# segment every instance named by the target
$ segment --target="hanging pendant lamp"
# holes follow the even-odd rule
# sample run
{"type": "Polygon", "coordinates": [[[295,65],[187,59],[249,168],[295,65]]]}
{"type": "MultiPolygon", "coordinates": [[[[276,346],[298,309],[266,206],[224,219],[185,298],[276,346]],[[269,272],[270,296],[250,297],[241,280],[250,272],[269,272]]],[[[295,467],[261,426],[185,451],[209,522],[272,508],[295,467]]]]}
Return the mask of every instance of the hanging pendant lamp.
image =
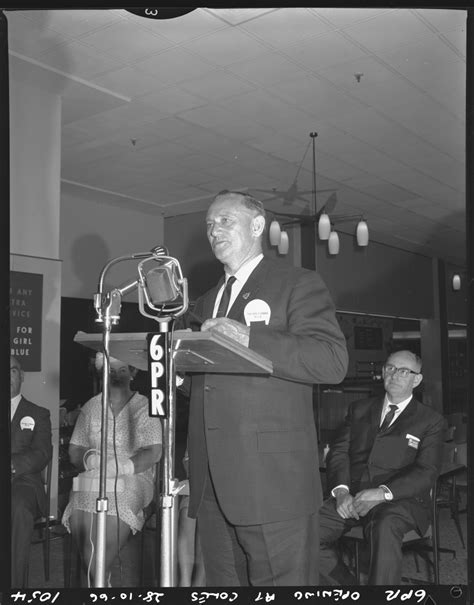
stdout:
{"type": "Polygon", "coordinates": [[[328,249],[330,254],[333,255],[337,255],[339,252],[339,238],[337,233],[338,232],[332,231],[331,232],[328,239],[328,249]]]}
{"type": "Polygon", "coordinates": [[[360,220],[357,225],[356,232],[357,244],[362,247],[368,246],[369,239],[369,235],[368,226],[365,220],[360,220]]]}
{"type": "Polygon", "coordinates": [[[289,247],[289,241],[288,234],[286,231],[282,231],[280,241],[278,245],[278,251],[281,255],[285,255],[288,253],[289,247]]]}
{"type": "Polygon", "coordinates": [[[318,224],[318,233],[319,239],[324,240],[328,240],[331,230],[331,224],[329,216],[325,211],[320,216],[318,224]]]}

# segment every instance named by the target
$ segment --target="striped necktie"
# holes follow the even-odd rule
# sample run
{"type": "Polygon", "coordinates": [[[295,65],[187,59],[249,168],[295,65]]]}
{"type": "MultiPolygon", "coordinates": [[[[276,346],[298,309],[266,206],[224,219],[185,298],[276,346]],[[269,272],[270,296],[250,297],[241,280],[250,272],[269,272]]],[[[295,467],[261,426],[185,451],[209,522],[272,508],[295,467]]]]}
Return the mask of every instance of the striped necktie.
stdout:
{"type": "Polygon", "coordinates": [[[389,426],[394,416],[396,411],[398,408],[398,406],[394,404],[390,404],[388,413],[386,414],[381,426],[380,427],[379,431],[381,432],[386,430],[389,426]]]}

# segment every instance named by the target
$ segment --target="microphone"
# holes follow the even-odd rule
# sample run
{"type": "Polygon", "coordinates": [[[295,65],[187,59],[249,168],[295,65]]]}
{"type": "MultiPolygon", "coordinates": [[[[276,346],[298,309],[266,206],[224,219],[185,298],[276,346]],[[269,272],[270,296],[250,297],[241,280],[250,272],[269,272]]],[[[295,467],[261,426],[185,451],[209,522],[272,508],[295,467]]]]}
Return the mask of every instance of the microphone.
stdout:
{"type": "Polygon", "coordinates": [[[176,271],[175,265],[169,261],[165,261],[162,265],[148,271],[145,276],[146,287],[149,298],[153,305],[162,305],[175,302],[181,294],[181,290],[179,286],[179,277],[176,271]]]}
{"type": "MultiPolygon", "coordinates": [[[[139,259],[153,259],[168,255],[168,251],[167,248],[161,245],[157,245],[152,248],[150,252],[142,252],[131,254],[129,258],[130,260],[139,259]]],[[[122,285],[117,287],[116,290],[120,295],[122,297],[126,295],[136,289],[140,283],[140,279],[135,279],[129,281],[122,285]]]]}
{"type": "Polygon", "coordinates": [[[98,292],[94,296],[94,304],[97,314],[96,322],[101,323],[109,319],[113,325],[119,321],[122,297],[136,289],[138,290],[138,298],[139,308],[142,315],[163,321],[168,321],[186,312],[188,305],[188,299],[187,280],[183,277],[179,263],[175,258],[168,256],[168,249],[161,245],[157,245],[148,252],[139,252],[113,259],[104,266],[100,275],[98,292]],[[113,289],[109,293],[103,294],[103,286],[105,274],[113,264],[123,261],[129,261],[139,259],[138,268],[138,276],[113,289]],[[146,312],[145,307],[145,301],[150,309],[160,314],[159,318],[146,312]],[[155,263],[154,267],[146,271],[144,267],[148,263],[155,263]]]}

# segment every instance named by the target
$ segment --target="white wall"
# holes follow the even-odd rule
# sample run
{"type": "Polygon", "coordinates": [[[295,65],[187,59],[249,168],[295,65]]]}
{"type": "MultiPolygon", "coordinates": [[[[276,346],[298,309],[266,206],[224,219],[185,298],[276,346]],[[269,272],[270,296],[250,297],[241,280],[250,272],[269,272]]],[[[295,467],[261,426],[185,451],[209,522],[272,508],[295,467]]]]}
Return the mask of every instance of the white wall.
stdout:
{"type": "Polygon", "coordinates": [[[57,259],[59,251],[59,200],[61,101],[59,94],[48,92],[40,87],[18,82],[11,78],[10,85],[10,173],[11,177],[10,230],[11,252],[21,254],[57,259]]]}
{"type": "Polygon", "coordinates": [[[25,372],[25,380],[22,390],[27,398],[51,411],[53,459],[51,514],[56,516],[57,504],[57,462],[59,431],[59,352],[60,330],[61,264],[59,257],[59,207],[61,102],[58,88],[49,89],[41,73],[37,73],[32,81],[24,78],[25,74],[19,74],[16,64],[10,64],[10,101],[10,269],[14,271],[43,274],[43,282],[41,362],[41,371],[25,372]]]}
{"type": "MultiPolygon", "coordinates": [[[[119,256],[149,250],[164,241],[163,231],[164,227],[163,217],[160,211],[151,205],[141,204],[134,207],[128,206],[131,202],[96,191],[74,186],[63,182],[61,190],[60,239],[60,256],[63,261],[62,286],[62,297],[92,298],[96,291],[101,270],[108,261],[119,256]]],[[[137,261],[121,263],[111,269],[106,285],[117,286],[135,276],[137,261]]],[[[132,295],[126,297],[126,301],[133,301],[137,298],[132,295]]]]}

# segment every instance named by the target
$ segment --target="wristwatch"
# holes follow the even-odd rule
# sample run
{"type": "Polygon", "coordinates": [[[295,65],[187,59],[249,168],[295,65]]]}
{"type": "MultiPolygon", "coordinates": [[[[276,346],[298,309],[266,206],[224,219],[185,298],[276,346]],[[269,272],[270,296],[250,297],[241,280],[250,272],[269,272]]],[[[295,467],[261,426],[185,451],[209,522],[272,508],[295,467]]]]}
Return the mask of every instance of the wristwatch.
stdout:
{"type": "Polygon", "coordinates": [[[393,495],[392,493],[387,486],[383,485],[379,485],[378,487],[382,489],[384,493],[384,499],[385,501],[389,501],[393,500],[393,495]]]}

